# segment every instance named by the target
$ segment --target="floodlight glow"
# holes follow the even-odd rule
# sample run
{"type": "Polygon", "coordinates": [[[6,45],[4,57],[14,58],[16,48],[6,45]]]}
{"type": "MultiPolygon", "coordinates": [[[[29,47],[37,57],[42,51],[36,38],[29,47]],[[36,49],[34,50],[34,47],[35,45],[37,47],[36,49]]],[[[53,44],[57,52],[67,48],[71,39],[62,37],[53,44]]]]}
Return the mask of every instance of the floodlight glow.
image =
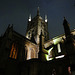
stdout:
{"type": "Polygon", "coordinates": [[[57,45],[58,51],[59,54],[61,51],[60,44],[58,43],[57,45]]]}
{"type": "Polygon", "coordinates": [[[54,39],[53,38],[54,45],[55,45],[61,41],[62,40],[61,36],[60,38],[54,39]]]}
{"type": "Polygon", "coordinates": [[[53,60],[53,58],[49,58],[49,57],[46,53],[45,56],[47,61],[52,60],[53,60]]]}
{"type": "Polygon", "coordinates": [[[47,22],[47,19],[44,21],[47,22]]]}
{"type": "Polygon", "coordinates": [[[55,57],[57,59],[62,58],[66,55],[63,55],[55,57]]]}
{"type": "Polygon", "coordinates": [[[47,51],[48,53],[49,54],[45,54],[46,60],[48,61],[53,59],[52,56],[52,54],[50,52],[52,51],[53,47],[51,48],[47,51]]]}
{"type": "Polygon", "coordinates": [[[30,13],[29,20],[30,22],[31,20],[31,15],[30,13]]]}
{"type": "Polygon", "coordinates": [[[49,49],[48,52],[49,54],[50,52],[53,48],[53,47],[49,49]]]}
{"type": "Polygon", "coordinates": [[[31,21],[31,18],[28,20],[31,21]]]}
{"type": "Polygon", "coordinates": [[[47,15],[45,15],[45,22],[47,22],[47,15]]]}
{"type": "Polygon", "coordinates": [[[52,58],[47,58],[47,61],[52,60],[54,59],[52,58]]]}

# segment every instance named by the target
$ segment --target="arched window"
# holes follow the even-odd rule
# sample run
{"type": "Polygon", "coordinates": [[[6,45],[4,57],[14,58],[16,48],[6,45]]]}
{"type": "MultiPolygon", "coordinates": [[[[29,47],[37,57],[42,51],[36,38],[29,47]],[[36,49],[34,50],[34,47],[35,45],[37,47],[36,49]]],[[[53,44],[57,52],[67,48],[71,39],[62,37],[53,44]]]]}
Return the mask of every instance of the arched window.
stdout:
{"type": "Polygon", "coordinates": [[[27,60],[27,46],[25,46],[25,57],[27,60]]]}
{"type": "Polygon", "coordinates": [[[31,58],[35,58],[35,53],[34,49],[31,49],[31,58]]]}
{"type": "Polygon", "coordinates": [[[18,50],[15,44],[12,44],[12,46],[9,57],[15,59],[17,58],[17,50],[18,50]]]}

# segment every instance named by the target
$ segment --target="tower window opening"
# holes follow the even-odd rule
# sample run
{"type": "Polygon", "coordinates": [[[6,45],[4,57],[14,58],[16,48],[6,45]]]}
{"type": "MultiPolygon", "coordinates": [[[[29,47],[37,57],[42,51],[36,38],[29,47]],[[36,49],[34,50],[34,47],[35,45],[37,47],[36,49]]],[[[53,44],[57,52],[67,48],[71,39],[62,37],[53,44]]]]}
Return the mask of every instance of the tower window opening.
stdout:
{"type": "Polygon", "coordinates": [[[28,38],[30,38],[30,35],[28,35],[28,38]]]}
{"type": "Polygon", "coordinates": [[[34,30],[32,30],[32,34],[34,34],[34,30]]]}
{"type": "Polygon", "coordinates": [[[46,36],[45,37],[46,39],[46,36]]]}
{"type": "Polygon", "coordinates": [[[28,36],[30,39],[30,33],[29,31],[28,36]]]}
{"type": "Polygon", "coordinates": [[[46,33],[43,34],[46,36],[46,33]]]}

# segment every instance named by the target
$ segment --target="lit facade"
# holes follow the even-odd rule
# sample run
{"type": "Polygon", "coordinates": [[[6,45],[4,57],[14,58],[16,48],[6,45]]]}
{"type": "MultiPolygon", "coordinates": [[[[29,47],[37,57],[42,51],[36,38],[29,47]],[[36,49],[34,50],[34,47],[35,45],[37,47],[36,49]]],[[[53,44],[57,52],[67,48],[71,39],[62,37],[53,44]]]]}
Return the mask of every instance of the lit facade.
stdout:
{"type": "Polygon", "coordinates": [[[18,33],[13,29],[13,25],[9,25],[5,32],[3,36],[0,37],[0,62],[0,68],[2,71],[1,73],[0,71],[0,75],[42,75],[40,74],[45,75],[75,75],[75,59],[74,61],[75,55],[75,30],[70,31],[70,28],[66,19],[64,17],[63,25],[65,34],[55,37],[49,40],[48,26],[48,22],[47,15],[45,15],[45,20],[40,16],[39,12],[39,8],[38,7],[37,14],[33,19],[30,14],[30,16],[29,16],[27,28],[26,32],[26,36],[24,36],[18,33]]]}
{"type": "Polygon", "coordinates": [[[42,34],[43,34],[45,38],[44,41],[50,40],[49,39],[48,26],[47,20],[47,16],[45,16],[45,20],[43,20],[39,13],[39,9],[38,7],[37,14],[32,20],[29,16],[29,19],[26,32],[26,38],[31,39],[32,35],[33,35],[35,40],[38,45],[40,41],[38,40],[40,40],[39,37],[41,33],[42,30],[42,34]],[[31,19],[31,20],[30,21],[30,19],[31,19]]]}

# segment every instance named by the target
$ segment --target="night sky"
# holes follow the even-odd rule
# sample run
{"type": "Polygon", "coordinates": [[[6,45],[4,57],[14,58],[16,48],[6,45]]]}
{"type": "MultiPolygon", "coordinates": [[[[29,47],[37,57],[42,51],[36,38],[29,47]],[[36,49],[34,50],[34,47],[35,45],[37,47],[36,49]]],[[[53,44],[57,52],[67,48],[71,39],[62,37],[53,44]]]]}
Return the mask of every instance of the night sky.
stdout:
{"type": "Polygon", "coordinates": [[[14,30],[18,32],[23,35],[25,35],[26,28],[27,28],[28,17],[31,13],[32,18],[36,16],[37,12],[37,8],[39,5],[40,10],[40,14],[42,17],[43,19],[46,13],[48,17],[48,26],[49,34],[50,38],[52,38],[56,36],[60,35],[64,33],[63,24],[63,17],[65,16],[70,25],[70,28],[73,29],[75,28],[75,1],[73,0],[0,0],[0,35],[2,35],[5,31],[8,26],[8,24],[13,24],[14,26],[14,30]]]}

